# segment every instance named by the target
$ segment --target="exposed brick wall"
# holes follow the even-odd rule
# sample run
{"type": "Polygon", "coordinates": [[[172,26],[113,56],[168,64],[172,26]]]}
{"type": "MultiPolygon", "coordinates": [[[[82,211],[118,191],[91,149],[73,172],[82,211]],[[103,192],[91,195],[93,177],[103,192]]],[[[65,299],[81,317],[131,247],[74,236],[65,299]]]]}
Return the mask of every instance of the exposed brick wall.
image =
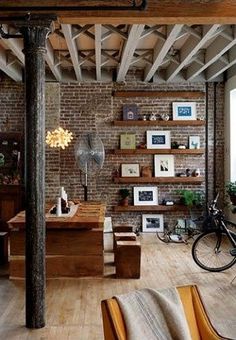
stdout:
{"type": "MultiPolygon", "coordinates": [[[[136,163],[153,166],[153,155],[143,155],[127,157],[110,154],[106,151],[119,147],[119,134],[126,132],[132,132],[136,133],[137,144],[146,141],[146,132],[150,128],[138,127],[121,128],[112,126],[112,121],[121,118],[123,104],[130,103],[135,103],[139,106],[141,114],[154,112],[156,113],[167,112],[172,115],[172,102],[179,100],[171,98],[124,98],[112,97],[112,90],[156,90],[167,91],[171,90],[196,91],[205,91],[205,84],[198,83],[173,85],[144,84],[136,73],[131,72],[126,83],[120,84],[113,83],[53,84],[47,84],[46,91],[46,129],[51,129],[60,125],[72,131],[75,137],[72,144],[64,150],[59,151],[46,147],[46,198],[54,200],[58,194],[59,186],[64,186],[68,193],[70,198],[78,198],[83,199],[83,190],[80,180],[80,174],[74,158],[74,147],[76,140],[85,132],[97,132],[103,141],[106,152],[106,158],[103,168],[97,176],[92,172],[89,176],[89,184],[88,193],[90,199],[107,201],[107,215],[112,215],[115,221],[135,222],[139,226],[141,222],[141,214],[128,213],[116,214],[112,212],[112,206],[118,204],[119,199],[118,190],[128,186],[115,184],[111,181],[111,174],[115,169],[119,169],[121,163],[136,163]]],[[[7,114],[9,117],[9,131],[23,130],[24,104],[23,86],[7,80],[0,83],[0,108],[1,112],[0,123],[0,130],[7,128],[4,122],[7,114]]],[[[209,118],[208,125],[209,130],[208,141],[210,147],[208,164],[210,173],[208,186],[209,198],[213,192],[214,159],[213,154],[214,121],[213,102],[213,84],[209,84],[208,109],[209,118]]],[[[189,135],[199,135],[201,139],[201,146],[205,148],[205,127],[164,127],[154,129],[171,131],[171,139],[187,145],[189,135]]],[[[217,151],[216,162],[222,165],[223,149],[223,84],[218,84],[217,89],[217,109],[216,113],[217,119],[217,151]]],[[[200,168],[201,174],[205,174],[205,155],[195,156],[188,156],[180,155],[175,157],[175,172],[181,172],[188,168],[192,169],[200,168]]],[[[159,185],[159,203],[164,198],[172,199],[177,198],[176,189],[184,188],[205,191],[205,182],[201,185],[159,185]]],[[[205,98],[196,100],[198,118],[205,118],[205,98]]],[[[223,168],[217,172],[216,182],[218,187],[222,190],[223,168]]],[[[167,217],[172,220],[183,217],[182,211],[167,217]]],[[[129,186],[131,192],[134,184],[129,186]]]]}

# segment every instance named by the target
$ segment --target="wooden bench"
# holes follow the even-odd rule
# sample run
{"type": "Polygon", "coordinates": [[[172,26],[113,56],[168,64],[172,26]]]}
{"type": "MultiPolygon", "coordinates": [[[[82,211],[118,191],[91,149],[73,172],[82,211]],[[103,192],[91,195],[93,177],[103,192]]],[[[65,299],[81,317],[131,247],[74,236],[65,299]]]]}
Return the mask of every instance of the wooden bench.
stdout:
{"type": "Polygon", "coordinates": [[[116,244],[115,262],[116,268],[116,277],[119,278],[140,278],[141,256],[141,246],[139,241],[135,240],[136,241],[117,241],[116,244]]]}

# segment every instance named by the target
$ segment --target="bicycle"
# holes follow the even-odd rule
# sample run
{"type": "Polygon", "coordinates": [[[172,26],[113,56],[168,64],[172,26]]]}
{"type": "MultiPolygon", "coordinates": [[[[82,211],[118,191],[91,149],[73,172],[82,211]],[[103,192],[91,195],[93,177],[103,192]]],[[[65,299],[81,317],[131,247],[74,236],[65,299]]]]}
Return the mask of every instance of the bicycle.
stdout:
{"type": "Polygon", "coordinates": [[[235,264],[236,260],[236,233],[230,229],[230,226],[236,227],[236,224],[230,221],[226,220],[222,211],[217,208],[217,202],[219,195],[218,193],[216,197],[208,208],[208,214],[203,224],[203,233],[198,236],[194,242],[192,246],[192,255],[193,259],[198,266],[205,270],[212,272],[220,272],[230,268],[235,264]]]}
{"type": "Polygon", "coordinates": [[[165,227],[163,232],[157,232],[156,235],[158,239],[165,243],[181,243],[188,244],[188,240],[192,238],[194,238],[195,235],[199,234],[200,230],[197,228],[195,228],[188,226],[184,228],[179,224],[178,220],[174,227],[170,230],[166,227],[165,227]]]}

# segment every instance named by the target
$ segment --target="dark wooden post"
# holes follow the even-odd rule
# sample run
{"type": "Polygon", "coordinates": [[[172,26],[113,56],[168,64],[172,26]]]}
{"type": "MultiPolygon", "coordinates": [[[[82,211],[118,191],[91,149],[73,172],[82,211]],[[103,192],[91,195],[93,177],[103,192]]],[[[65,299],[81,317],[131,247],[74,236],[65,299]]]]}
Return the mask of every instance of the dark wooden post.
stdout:
{"type": "Polygon", "coordinates": [[[44,59],[46,39],[51,30],[52,17],[45,18],[45,17],[30,18],[22,22],[17,23],[24,40],[25,68],[25,98],[26,106],[25,129],[25,166],[26,172],[25,176],[26,192],[26,327],[31,328],[40,328],[45,326],[45,199],[44,195],[45,187],[45,87],[45,63],[44,59]]]}

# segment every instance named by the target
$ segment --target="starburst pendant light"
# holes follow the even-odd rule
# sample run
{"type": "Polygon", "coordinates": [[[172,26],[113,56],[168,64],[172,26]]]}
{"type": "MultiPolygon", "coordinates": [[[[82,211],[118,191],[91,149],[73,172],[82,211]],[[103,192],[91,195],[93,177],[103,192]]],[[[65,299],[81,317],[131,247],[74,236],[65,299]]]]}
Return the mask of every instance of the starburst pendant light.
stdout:
{"type": "Polygon", "coordinates": [[[60,148],[65,149],[72,140],[73,138],[72,132],[71,132],[62,128],[60,127],[52,131],[48,131],[46,137],[46,143],[51,147],[60,148]]]}

